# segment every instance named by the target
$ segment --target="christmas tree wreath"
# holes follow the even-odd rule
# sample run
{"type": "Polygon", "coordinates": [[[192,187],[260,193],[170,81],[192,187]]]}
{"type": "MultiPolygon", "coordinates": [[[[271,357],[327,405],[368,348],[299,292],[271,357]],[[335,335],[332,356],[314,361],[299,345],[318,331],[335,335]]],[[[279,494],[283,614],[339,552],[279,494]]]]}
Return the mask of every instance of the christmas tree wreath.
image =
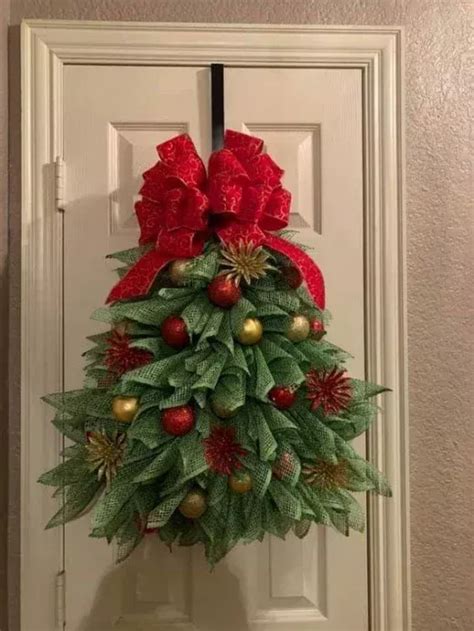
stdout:
{"type": "Polygon", "coordinates": [[[371,399],[385,388],[349,377],[345,367],[348,354],[326,340],[325,288],[320,270],[304,250],[290,241],[292,235],[283,231],[288,222],[291,195],[281,186],[282,171],[264,151],[261,139],[227,130],[223,149],[212,153],[207,172],[188,134],[176,137],[157,147],[160,161],[145,173],[136,212],[141,231],[139,247],[110,255],[119,262],[119,280],[108,297],[109,306],[97,310],[93,317],[110,325],[111,330],[90,337],[93,347],[85,353],[87,361],[84,389],[45,396],[45,400],[57,410],[52,424],[68,439],[60,465],[40,477],[42,483],[56,487],[62,505],[47,527],[66,523],[94,507],[90,536],[117,541],[120,560],[128,556],[144,536],[153,534],[169,545],[203,544],[210,564],[215,564],[238,543],[261,540],[267,532],[282,538],[290,531],[303,538],[313,522],[332,526],[344,534],[364,528],[364,513],[351,492],[372,491],[389,496],[390,488],[381,474],[355,451],[350,442],[368,428],[378,409],[371,399]]]}

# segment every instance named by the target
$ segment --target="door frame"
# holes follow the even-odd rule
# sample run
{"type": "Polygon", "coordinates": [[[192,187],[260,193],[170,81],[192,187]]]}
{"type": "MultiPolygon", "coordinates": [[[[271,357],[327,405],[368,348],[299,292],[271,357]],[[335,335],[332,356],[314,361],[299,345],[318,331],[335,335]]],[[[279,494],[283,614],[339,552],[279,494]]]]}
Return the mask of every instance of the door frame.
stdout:
{"type": "Polygon", "coordinates": [[[63,257],[62,170],[62,81],[64,64],[163,65],[206,65],[218,61],[230,66],[279,66],[356,68],[362,70],[364,107],[364,163],[366,364],[367,378],[376,382],[389,384],[393,391],[385,403],[383,422],[376,423],[367,434],[368,459],[387,474],[395,493],[390,502],[374,495],[368,497],[368,560],[370,629],[376,631],[407,631],[411,628],[410,595],[406,295],[404,180],[403,71],[403,29],[399,27],[311,26],[279,25],[111,22],[29,20],[22,22],[22,175],[21,356],[21,603],[22,621],[33,614],[39,628],[53,629],[61,615],[60,589],[64,559],[62,530],[44,531],[44,524],[56,505],[48,490],[40,488],[36,481],[43,470],[58,464],[61,440],[50,424],[50,411],[38,400],[44,393],[62,390],[63,380],[62,282],[63,257]]]}

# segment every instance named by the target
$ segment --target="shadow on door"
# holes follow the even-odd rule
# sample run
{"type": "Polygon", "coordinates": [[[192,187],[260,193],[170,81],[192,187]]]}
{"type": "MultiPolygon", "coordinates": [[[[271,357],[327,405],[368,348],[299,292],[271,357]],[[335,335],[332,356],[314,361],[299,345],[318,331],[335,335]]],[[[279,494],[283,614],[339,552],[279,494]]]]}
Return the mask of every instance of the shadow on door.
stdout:
{"type": "Polygon", "coordinates": [[[232,573],[224,559],[213,572],[203,570],[204,563],[203,551],[175,548],[171,552],[156,538],[148,537],[124,563],[116,566],[103,578],[97,591],[91,610],[81,621],[77,631],[249,631],[248,618],[238,578],[232,573]],[[199,586],[199,602],[193,601],[192,584],[193,569],[197,570],[201,578],[199,586]]]}

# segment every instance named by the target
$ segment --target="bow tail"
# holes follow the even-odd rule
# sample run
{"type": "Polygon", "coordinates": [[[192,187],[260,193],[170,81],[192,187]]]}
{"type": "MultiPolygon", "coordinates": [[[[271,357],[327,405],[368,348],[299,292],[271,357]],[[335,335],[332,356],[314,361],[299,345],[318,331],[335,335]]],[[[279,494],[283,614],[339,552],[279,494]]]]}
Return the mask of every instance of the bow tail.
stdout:
{"type": "Polygon", "coordinates": [[[137,262],[113,288],[107,298],[107,303],[122,300],[139,297],[148,293],[157,275],[162,268],[176,257],[160,253],[155,248],[140,258],[137,262]]]}
{"type": "Polygon", "coordinates": [[[280,237],[266,233],[265,245],[289,258],[293,264],[297,267],[306,282],[308,290],[316,304],[323,311],[325,307],[325,287],[322,272],[310,256],[294,244],[280,237]]]}

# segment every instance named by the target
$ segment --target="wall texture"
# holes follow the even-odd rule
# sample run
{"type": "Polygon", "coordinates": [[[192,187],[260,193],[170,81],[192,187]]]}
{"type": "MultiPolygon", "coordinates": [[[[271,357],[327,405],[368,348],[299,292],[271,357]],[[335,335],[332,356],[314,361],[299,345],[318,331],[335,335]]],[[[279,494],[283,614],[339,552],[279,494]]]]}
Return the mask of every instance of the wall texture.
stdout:
{"type": "MultiPolygon", "coordinates": [[[[462,631],[474,628],[472,552],[474,548],[472,504],[473,470],[469,465],[473,446],[472,408],[473,330],[469,328],[474,309],[468,286],[472,241],[472,226],[470,222],[471,168],[468,141],[468,24],[472,5],[462,0],[41,0],[12,0],[10,10],[10,87],[11,159],[10,210],[12,259],[17,257],[20,209],[18,196],[19,64],[18,25],[23,18],[171,21],[402,25],[406,26],[406,80],[408,291],[409,364],[410,376],[412,567],[414,631],[462,631]]],[[[17,385],[18,304],[17,277],[11,274],[12,375],[10,429],[11,453],[18,453],[17,385]]],[[[16,581],[17,540],[14,526],[10,537],[11,560],[11,631],[16,631],[17,610],[16,581]]],[[[7,163],[5,142],[0,143],[0,200],[5,186],[3,164],[7,163]]],[[[18,461],[14,457],[10,486],[14,493],[18,479],[18,461]]],[[[5,62],[0,60],[0,101],[3,101],[5,62]]],[[[6,135],[0,119],[0,141],[6,135]]],[[[10,513],[15,516],[15,502],[10,502],[10,513]]],[[[2,208],[0,220],[4,225],[6,212],[2,208]]]]}

